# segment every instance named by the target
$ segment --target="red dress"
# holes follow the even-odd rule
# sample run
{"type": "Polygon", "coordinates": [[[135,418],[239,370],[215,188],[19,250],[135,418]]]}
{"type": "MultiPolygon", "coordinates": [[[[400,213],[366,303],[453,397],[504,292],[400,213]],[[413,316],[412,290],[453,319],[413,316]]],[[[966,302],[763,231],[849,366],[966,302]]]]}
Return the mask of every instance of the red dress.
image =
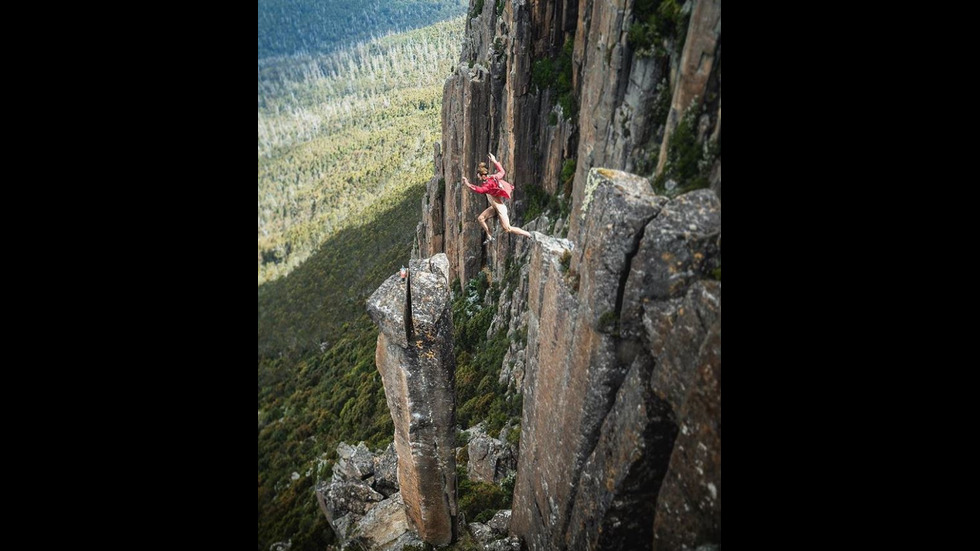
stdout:
{"type": "Polygon", "coordinates": [[[487,177],[482,186],[474,186],[473,191],[507,199],[511,198],[510,192],[514,189],[513,185],[503,180],[505,173],[503,168],[499,162],[493,161],[498,172],[487,177]]]}

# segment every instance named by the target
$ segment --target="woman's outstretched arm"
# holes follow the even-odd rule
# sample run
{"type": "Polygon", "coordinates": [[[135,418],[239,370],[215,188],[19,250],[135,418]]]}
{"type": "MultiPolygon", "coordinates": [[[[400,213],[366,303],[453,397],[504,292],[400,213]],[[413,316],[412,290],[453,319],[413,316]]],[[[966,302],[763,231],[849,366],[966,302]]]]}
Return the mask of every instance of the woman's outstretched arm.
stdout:
{"type": "Polygon", "coordinates": [[[479,186],[475,186],[471,184],[465,176],[462,179],[464,184],[473,191],[479,193],[486,193],[489,189],[489,185],[479,186]]]}
{"type": "Polygon", "coordinates": [[[505,178],[505,172],[501,164],[497,160],[495,156],[492,153],[488,155],[490,159],[498,171],[494,174],[492,176],[499,180],[505,178]]]}

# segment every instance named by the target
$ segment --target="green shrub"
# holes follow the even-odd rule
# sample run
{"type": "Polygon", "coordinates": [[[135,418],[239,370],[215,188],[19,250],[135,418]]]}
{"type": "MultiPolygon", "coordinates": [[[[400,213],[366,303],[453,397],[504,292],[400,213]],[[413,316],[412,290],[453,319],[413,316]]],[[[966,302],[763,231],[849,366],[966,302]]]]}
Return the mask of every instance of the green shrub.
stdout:
{"type": "Polygon", "coordinates": [[[653,181],[653,188],[656,193],[673,197],[695,189],[709,187],[708,175],[712,164],[720,154],[720,147],[715,141],[704,144],[697,141],[697,128],[700,111],[699,102],[695,100],[676,127],[668,142],[667,157],[663,170],[653,181]],[[674,180],[677,184],[675,188],[668,190],[665,183],[669,180],[674,180]]]}
{"type": "Polygon", "coordinates": [[[483,482],[476,482],[469,480],[464,467],[457,466],[457,490],[459,510],[464,513],[467,522],[479,522],[480,516],[489,514],[488,520],[494,515],[497,510],[509,508],[512,498],[512,491],[509,495],[504,489],[494,484],[483,482]]]}
{"type": "Polygon", "coordinates": [[[554,77],[554,62],[549,58],[542,58],[532,64],[532,73],[531,77],[532,83],[542,90],[546,89],[552,85],[552,81],[554,77]]]}
{"type": "Polygon", "coordinates": [[[478,16],[482,13],[484,6],[484,0],[476,0],[473,10],[470,13],[470,19],[474,18],[478,16]]]}
{"type": "Polygon", "coordinates": [[[520,424],[511,429],[507,436],[507,442],[514,446],[518,446],[520,440],[521,430],[520,424]]]}
{"type": "Polygon", "coordinates": [[[614,311],[607,311],[600,316],[597,322],[596,330],[602,333],[618,336],[619,332],[619,315],[614,311]]]}
{"type": "MultiPolygon", "coordinates": [[[[578,105],[572,84],[573,76],[573,68],[572,57],[574,46],[574,39],[568,39],[556,59],[544,58],[537,60],[532,66],[531,80],[540,90],[551,89],[556,93],[556,103],[562,107],[564,118],[568,120],[576,120],[578,112],[578,105]]],[[[549,125],[551,120],[549,116],[549,125]]]]}
{"type": "Polygon", "coordinates": [[[674,0],[636,0],[633,8],[634,22],[630,27],[627,34],[627,41],[640,57],[655,55],[662,56],[668,54],[663,45],[665,41],[673,41],[674,49],[679,51],[686,37],[686,30],[689,16],[682,16],[680,12],[680,5],[674,0]]]}
{"type": "Polygon", "coordinates": [[[560,181],[563,187],[570,186],[574,178],[576,167],[576,158],[569,158],[564,161],[560,175],[560,181]]]}

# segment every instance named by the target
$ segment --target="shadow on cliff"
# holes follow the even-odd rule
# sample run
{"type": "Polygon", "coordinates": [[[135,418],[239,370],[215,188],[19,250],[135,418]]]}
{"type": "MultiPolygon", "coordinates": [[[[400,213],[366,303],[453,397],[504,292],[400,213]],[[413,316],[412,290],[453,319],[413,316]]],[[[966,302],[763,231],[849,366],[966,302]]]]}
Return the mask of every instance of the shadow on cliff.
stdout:
{"type": "Polygon", "coordinates": [[[359,226],[342,230],[323,243],[309,259],[286,276],[258,287],[258,358],[282,355],[296,357],[310,351],[323,349],[337,340],[344,324],[365,313],[364,300],[387,278],[408,262],[419,217],[418,207],[425,188],[419,184],[388,204],[378,206],[376,215],[359,226]]]}

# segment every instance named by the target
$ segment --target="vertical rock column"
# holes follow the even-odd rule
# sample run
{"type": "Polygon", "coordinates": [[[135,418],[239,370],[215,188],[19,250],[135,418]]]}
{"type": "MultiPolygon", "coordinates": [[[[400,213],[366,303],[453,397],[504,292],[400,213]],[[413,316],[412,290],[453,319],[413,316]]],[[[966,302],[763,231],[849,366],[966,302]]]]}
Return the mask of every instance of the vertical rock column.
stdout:
{"type": "Polygon", "coordinates": [[[470,68],[465,63],[459,65],[445,83],[442,110],[442,174],[445,180],[443,207],[444,222],[443,227],[444,251],[451,260],[453,275],[451,279],[459,279],[463,285],[481,269],[484,233],[476,217],[490,205],[485,196],[471,191],[461,184],[464,175],[471,183],[479,184],[476,173],[479,162],[484,161],[489,150],[490,77],[487,69],[479,65],[470,68]]]}
{"type": "Polygon", "coordinates": [[[574,246],[542,235],[535,240],[530,258],[527,359],[518,467],[510,532],[523,538],[529,550],[649,550],[656,540],[657,549],[681,549],[685,545],[717,542],[720,531],[720,386],[720,282],[705,278],[719,263],[720,202],[711,190],[698,190],[671,200],[653,194],[646,179],[614,170],[591,169],[581,208],[571,214],[580,217],[583,239],[574,246]],[[689,511],[697,511],[696,516],[678,517],[689,511]],[[667,490],[659,500],[662,483],[667,490]]]}
{"type": "Polygon", "coordinates": [[[572,518],[573,507],[578,499],[595,500],[596,494],[577,496],[582,485],[577,482],[601,435],[600,430],[636,355],[620,349],[616,335],[625,279],[645,226],[659,211],[663,200],[653,195],[645,179],[617,171],[594,169],[590,174],[591,185],[582,212],[588,212],[583,223],[585,239],[570,251],[566,242],[544,237],[538,238],[531,253],[528,304],[528,340],[521,441],[511,527],[512,533],[523,538],[531,550],[585,549],[589,547],[570,547],[565,540],[572,518]]]}
{"type": "Polygon", "coordinates": [[[721,35],[721,0],[696,0],[693,5],[687,39],[684,45],[670,110],[661,147],[656,174],[663,170],[667,157],[670,137],[685,112],[696,98],[703,95],[715,59],[717,43],[721,35]]]}
{"type": "Polygon", "coordinates": [[[423,540],[434,545],[444,545],[455,541],[457,532],[456,469],[453,451],[455,435],[455,369],[449,287],[449,263],[445,253],[430,258],[410,261],[408,282],[401,282],[397,274],[385,281],[368,300],[367,307],[372,319],[380,328],[376,352],[376,365],[382,377],[388,404],[395,427],[394,442],[398,458],[398,480],[407,513],[423,540]]]}

